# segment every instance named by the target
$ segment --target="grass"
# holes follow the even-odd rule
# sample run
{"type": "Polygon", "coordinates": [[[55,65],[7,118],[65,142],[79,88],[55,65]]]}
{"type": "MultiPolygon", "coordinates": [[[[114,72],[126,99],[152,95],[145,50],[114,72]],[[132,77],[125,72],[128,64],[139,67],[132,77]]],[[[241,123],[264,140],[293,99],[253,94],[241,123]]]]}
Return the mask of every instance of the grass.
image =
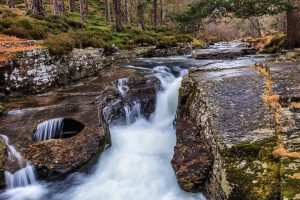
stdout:
{"type": "MultiPolygon", "coordinates": [[[[49,14],[45,17],[38,16],[32,17],[15,14],[12,10],[7,9],[5,6],[0,4],[0,33],[26,39],[45,40],[44,44],[53,54],[62,54],[72,50],[73,48],[98,47],[109,49],[113,46],[125,49],[129,49],[141,46],[146,46],[155,45],[159,48],[166,48],[179,45],[181,43],[192,42],[193,38],[189,35],[183,34],[178,30],[171,30],[167,27],[154,27],[150,26],[146,27],[146,30],[140,30],[135,27],[125,26],[123,31],[118,33],[114,31],[114,24],[111,22],[105,22],[103,19],[103,3],[95,0],[91,0],[89,3],[89,14],[86,20],[82,22],[78,11],[71,13],[66,12],[65,16],[49,14]]],[[[51,13],[51,7],[50,3],[46,3],[46,9],[47,13],[51,13]]],[[[68,9],[67,1],[66,3],[66,9],[68,9]]],[[[24,10],[26,8],[19,8],[24,10]]],[[[78,10],[79,5],[77,5],[78,10]]]]}

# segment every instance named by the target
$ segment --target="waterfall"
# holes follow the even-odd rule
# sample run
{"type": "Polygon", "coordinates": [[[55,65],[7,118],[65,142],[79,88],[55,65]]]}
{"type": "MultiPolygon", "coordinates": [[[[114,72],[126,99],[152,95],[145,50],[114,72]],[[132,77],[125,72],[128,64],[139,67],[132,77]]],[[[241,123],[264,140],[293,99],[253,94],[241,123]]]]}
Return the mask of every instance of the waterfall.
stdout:
{"type": "Polygon", "coordinates": [[[126,118],[126,124],[128,125],[132,123],[138,119],[142,115],[141,110],[141,105],[139,101],[133,101],[134,105],[131,107],[127,105],[123,107],[125,108],[124,109],[126,118]]]}
{"type": "Polygon", "coordinates": [[[36,180],[35,175],[35,171],[34,166],[30,165],[29,161],[25,160],[21,155],[15,148],[14,146],[10,145],[9,146],[9,141],[8,137],[4,135],[0,135],[6,145],[7,145],[8,149],[8,161],[13,161],[14,158],[16,158],[20,169],[17,171],[13,173],[6,171],[4,172],[6,184],[7,188],[11,189],[13,188],[22,187],[35,183],[36,180]]]}
{"type": "Polygon", "coordinates": [[[63,131],[63,118],[57,118],[55,119],[47,120],[47,121],[40,123],[37,127],[36,132],[34,136],[34,140],[37,141],[42,141],[57,138],[61,138],[61,135],[63,131]]]}
{"type": "MultiPolygon", "coordinates": [[[[155,111],[152,118],[148,120],[143,117],[141,109],[141,102],[135,101],[124,107],[126,116],[127,124],[118,126],[111,127],[110,131],[112,139],[112,146],[102,153],[100,160],[91,174],[82,178],[78,184],[71,185],[63,191],[60,186],[54,190],[50,187],[43,185],[35,190],[34,192],[26,190],[23,196],[23,192],[15,191],[7,194],[9,200],[66,200],[70,199],[75,200],[95,200],[99,199],[108,200],[122,200],[126,199],[131,200],[206,200],[201,193],[187,193],[179,188],[176,177],[170,163],[173,155],[174,147],[176,143],[176,137],[173,125],[178,98],[178,92],[181,82],[181,77],[177,78],[165,67],[159,67],[154,70],[163,85],[162,89],[157,95],[157,103],[155,111]],[[33,194],[38,194],[38,197],[32,198],[33,194]]],[[[126,92],[123,87],[127,86],[125,80],[118,81],[119,90],[126,92]]]]}
{"type": "Polygon", "coordinates": [[[181,83],[181,78],[176,78],[170,73],[163,68],[155,69],[164,83],[165,88],[157,94],[157,104],[153,119],[148,120],[142,117],[140,109],[140,102],[133,102],[132,106],[124,107],[128,123],[125,125],[115,126],[110,128],[112,140],[112,146],[103,153],[97,166],[93,174],[85,178],[81,184],[72,187],[68,190],[55,195],[51,200],[65,200],[69,199],[76,200],[95,200],[99,199],[110,200],[122,200],[126,199],[131,200],[203,200],[205,199],[201,193],[195,194],[185,192],[179,188],[174,172],[170,163],[173,155],[173,149],[176,142],[176,137],[173,125],[178,98],[177,94],[181,83]]]}
{"type": "Polygon", "coordinates": [[[36,180],[35,175],[35,171],[34,167],[27,162],[27,166],[17,171],[13,174],[7,171],[5,171],[5,179],[7,188],[14,188],[26,186],[31,184],[35,182],[36,180]]]}
{"type": "Polygon", "coordinates": [[[125,94],[129,89],[128,85],[127,87],[128,78],[121,78],[123,79],[119,79],[117,82],[117,85],[118,89],[122,96],[126,95],[125,94]]]}

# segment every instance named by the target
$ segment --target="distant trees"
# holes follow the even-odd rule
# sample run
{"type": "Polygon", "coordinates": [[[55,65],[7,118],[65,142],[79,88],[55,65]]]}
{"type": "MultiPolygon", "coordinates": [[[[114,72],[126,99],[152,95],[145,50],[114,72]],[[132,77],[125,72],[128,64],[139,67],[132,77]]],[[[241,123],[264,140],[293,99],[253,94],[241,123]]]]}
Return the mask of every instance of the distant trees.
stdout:
{"type": "Polygon", "coordinates": [[[69,12],[74,12],[75,10],[75,0],[69,0],[69,12]]]}
{"type": "Polygon", "coordinates": [[[129,0],[125,0],[125,9],[124,13],[125,17],[125,20],[124,20],[126,24],[130,24],[130,17],[129,4],[129,0]]]}
{"type": "Polygon", "coordinates": [[[138,27],[139,29],[143,29],[145,28],[144,17],[144,13],[147,2],[144,0],[137,0],[137,15],[138,27]]]}
{"type": "Polygon", "coordinates": [[[7,6],[10,8],[14,8],[15,7],[15,3],[14,0],[7,0],[6,3],[7,1],[7,6]]]}
{"type": "Polygon", "coordinates": [[[152,11],[153,14],[152,15],[153,25],[156,26],[158,25],[158,9],[157,0],[153,0],[153,4],[152,11]]]}
{"type": "Polygon", "coordinates": [[[63,14],[64,12],[64,0],[52,0],[52,13],[55,14],[63,14]]]}
{"type": "Polygon", "coordinates": [[[88,1],[86,0],[79,0],[80,16],[81,20],[84,21],[82,20],[86,19],[88,12],[88,1]]]}
{"type": "Polygon", "coordinates": [[[121,5],[121,0],[113,0],[114,6],[115,22],[115,29],[117,32],[121,32],[123,28],[122,24],[122,20],[121,5]]]}
{"type": "Polygon", "coordinates": [[[207,18],[214,19],[221,17],[228,16],[234,16],[238,18],[249,19],[253,28],[253,30],[258,37],[261,35],[259,26],[259,22],[257,19],[257,17],[265,15],[274,15],[280,13],[287,12],[287,48],[300,47],[300,0],[262,0],[258,1],[240,0],[216,0],[212,1],[204,0],[196,0],[188,6],[188,9],[175,17],[176,20],[181,23],[186,30],[192,30],[194,31],[200,27],[199,23],[204,22],[207,18]]]}

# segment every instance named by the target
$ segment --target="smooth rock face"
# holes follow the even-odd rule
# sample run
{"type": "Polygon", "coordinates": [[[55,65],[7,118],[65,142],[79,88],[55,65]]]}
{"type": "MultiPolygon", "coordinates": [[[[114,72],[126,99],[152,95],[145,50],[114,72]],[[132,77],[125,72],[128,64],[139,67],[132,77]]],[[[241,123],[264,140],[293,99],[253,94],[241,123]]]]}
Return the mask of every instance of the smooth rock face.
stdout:
{"type": "Polygon", "coordinates": [[[245,55],[248,55],[255,54],[256,50],[255,48],[239,47],[238,47],[234,49],[197,49],[192,51],[192,57],[198,59],[231,59],[245,55]]]}
{"type": "Polygon", "coordinates": [[[224,164],[224,158],[219,154],[222,149],[231,148],[236,145],[245,142],[259,141],[274,136],[274,123],[271,111],[265,107],[261,97],[264,93],[264,79],[256,70],[247,68],[228,69],[196,70],[190,72],[183,80],[180,90],[180,94],[176,122],[176,128],[177,142],[172,163],[180,185],[185,191],[203,191],[207,195],[208,199],[225,199],[230,195],[231,191],[234,186],[228,181],[224,164]]]}
{"type": "Polygon", "coordinates": [[[297,199],[300,194],[300,181],[299,177],[300,169],[299,159],[300,141],[300,111],[300,80],[298,76],[300,72],[300,62],[284,63],[274,63],[270,62],[265,64],[270,68],[249,68],[245,67],[233,68],[193,70],[184,78],[181,86],[176,124],[177,143],[172,163],[180,186],[187,191],[203,191],[208,199],[235,199],[297,199]],[[198,167],[193,167],[193,163],[197,163],[198,167]],[[262,100],[269,96],[270,100],[262,100]],[[208,158],[213,158],[210,163],[208,158]]]}
{"type": "Polygon", "coordinates": [[[176,47],[161,48],[157,48],[154,46],[150,47],[138,48],[136,51],[137,56],[144,57],[161,57],[172,56],[183,55],[187,55],[191,53],[192,49],[192,48],[191,44],[187,43],[188,44],[183,44],[176,47]]]}

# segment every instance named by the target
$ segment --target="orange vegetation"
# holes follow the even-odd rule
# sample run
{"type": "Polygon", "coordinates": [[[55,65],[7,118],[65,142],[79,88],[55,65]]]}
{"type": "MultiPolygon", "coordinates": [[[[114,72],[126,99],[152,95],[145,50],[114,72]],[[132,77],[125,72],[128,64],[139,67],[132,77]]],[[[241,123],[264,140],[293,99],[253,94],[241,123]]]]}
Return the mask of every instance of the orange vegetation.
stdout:
{"type": "Polygon", "coordinates": [[[26,42],[27,40],[19,38],[13,36],[9,36],[1,34],[0,35],[0,44],[1,42],[0,49],[0,62],[2,62],[6,61],[12,57],[14,55],[11,53],[17,52],[29,50],[39,48],[43,48],[42,46],[38,45],[33,45],[19,44],[18,43],[22,42],[26,42]]]}
{"type": "Polygon", "coordinates": [[[283,145],[284,144],[280,144],[278,147],[278,148],[273,151],[273,155],[277,157],[283,157],[296,158],[300,158],[300,152],[290,152],[286,149],[285,148],[283,145]]]}
{"type": "Polygon", "coordinates": [[[294,176],[290,176],[290,178],[300,180],[300,173],[296,173],[294,174],[292,175],[294,176]]]}

